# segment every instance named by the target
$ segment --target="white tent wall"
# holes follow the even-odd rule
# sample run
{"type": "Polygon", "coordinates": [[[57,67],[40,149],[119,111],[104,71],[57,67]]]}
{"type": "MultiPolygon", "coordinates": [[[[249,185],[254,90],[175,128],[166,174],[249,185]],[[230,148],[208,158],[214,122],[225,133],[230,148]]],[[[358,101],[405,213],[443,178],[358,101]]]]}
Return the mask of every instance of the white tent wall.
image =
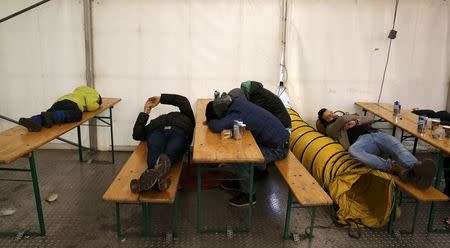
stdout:
{"type": "MultiPolygon", "coordinates": [[[[93,1],[93,18],[95,77],[96,88],[105,96],[121,97],[123,101],[114,108],[115,141],[119,149],[127,149],[124,146],[137,144],[131,138],[134,121],[148,97],[165,93],[177,93],[187,96],[195,109],[196,98],[212,98],[214,90],[227,91],[240,86],[240,81],[259,80],[271,89],[275,89],[279,78],[279,72],[282,0],[216,0],[212,1],[200,0],[132,0],[128,1],[118,0],[93,1]]],[[[109,131],[99,129],[99,149],[107,148],[109,144],[109,131]]],[[[149,116],[153,118],[174,108],[162,105],[158,105],[149,116]]]]}
{"type": "MultiPolygon", "coordinates": [[[[21,117],[27,117],[45,110],[51,106],[58,97],[72,91],[75,87],[86,84],[85,75],[85,67],[82,1],[60,0],[58,1],[51,1],[32,10],[0,24],[0,114],[4,115],[17,120],[21,117]]],[[[28,0],[1,0],[0,5],[0,17],[2,18],[17,11],[36,3],[36,1],[28,0]]],[[[0,130],[5,130],[15,124],[0,119],[0,130]]],[[[68,139],[76,140],[76,131],[63,136],[68,139]]],[[[88,134],[84,131],[84,144],[88,143],[88,134]]]]}
{"type": "MultiPolygon", "coordinates": [[[[297,0],[289,1],[287,50],[288,88],[292,102],[308,122],[315,121],[317,111],[322,107],[350,111],[358,110],[354,105],[354,101],[377,101],[386,60],[389,41],[387,37],[393,23],[395,0],[297,0]]],[[[381,102],[392,102],[398,99],[405,108],[419,107],[438,110],[445,109],[449,77],[450,62],[448,58],[450,45],[449,40],[450,2],[442,0],[400,0],[396,22],[397,38],[392,42],[391,55],[385,81],[381,102]]]]}

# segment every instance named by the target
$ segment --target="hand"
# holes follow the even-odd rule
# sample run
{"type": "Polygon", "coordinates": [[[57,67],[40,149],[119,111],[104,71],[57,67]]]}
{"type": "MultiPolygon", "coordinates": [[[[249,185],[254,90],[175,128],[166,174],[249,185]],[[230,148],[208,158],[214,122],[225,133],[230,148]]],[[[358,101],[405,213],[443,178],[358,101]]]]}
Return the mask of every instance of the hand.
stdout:
{"type": "Polygon", "coordinates": [[[355,121],[350,121],[346,123],[344,127],[344,130],[347,131],[349,129],[354,128],[352,127],[356,126],[357,122],[355,121]]]}
{"type": "Polygon", "coordinates": [[[148,99],[145,104],[144,107],[144,112],[148,114],[149,114],[153,106],[152,101],[151,103],[150,99],[148,99]]]}
{"type": "Polygon", "coordinates": [[[153,103],[153,106],[151,107],[156,107],[160,102],[160,96],[154,96],[150,98],[149,97],[149,101],[153,103]]]}

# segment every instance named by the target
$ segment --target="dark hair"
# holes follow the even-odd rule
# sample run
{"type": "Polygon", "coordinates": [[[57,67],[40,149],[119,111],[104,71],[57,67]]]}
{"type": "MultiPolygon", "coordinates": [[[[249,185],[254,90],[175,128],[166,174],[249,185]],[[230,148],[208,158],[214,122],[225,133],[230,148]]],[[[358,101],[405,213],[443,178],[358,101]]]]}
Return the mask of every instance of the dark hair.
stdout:
{"type": "Polygon", "coordinates": [[[206,116],[206,120],[209,121],[213,119],[217,119],[218,117],[215,112],[213,106],[213,101],[212,101],[208,102],[208,103],[206,107],[205,116],[206,116]]]}
{"type": "Polygon", "coordinates": [[[327,125],[328,123],[323,117],[323,115],[327,109],[325,108],[323,108],[319,110],[318,113],[318,119],[323,125],[327,125]]]}

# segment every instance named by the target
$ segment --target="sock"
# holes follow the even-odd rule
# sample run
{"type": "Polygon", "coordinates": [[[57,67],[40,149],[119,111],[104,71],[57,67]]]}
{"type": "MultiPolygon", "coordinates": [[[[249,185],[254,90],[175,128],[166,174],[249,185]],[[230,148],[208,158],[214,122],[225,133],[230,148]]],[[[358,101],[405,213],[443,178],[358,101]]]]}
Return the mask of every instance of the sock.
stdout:
{"type": "Polygon", "coordinates": [[[35,121],[41,125],[42,125],[43,121],[42,117],[39,115],[34,115],[36,116],[32,116],[31,119],[35,121]]]}
{"type": "Polygon", "coordinates": [[[64,115],[65,117],[64,111],[55,111],[50,113],[52,113],[52,119],[54,123],[64,123],[64,115]]]}

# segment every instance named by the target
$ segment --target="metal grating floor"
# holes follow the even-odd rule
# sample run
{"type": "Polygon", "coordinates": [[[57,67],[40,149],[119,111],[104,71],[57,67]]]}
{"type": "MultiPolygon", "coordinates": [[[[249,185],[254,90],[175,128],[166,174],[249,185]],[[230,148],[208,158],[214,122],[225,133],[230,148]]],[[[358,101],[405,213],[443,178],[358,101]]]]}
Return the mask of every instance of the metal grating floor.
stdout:
{"type": "MultiPolygon", "coordinates": [[[[248,233],[235,233],[231,239],[224,234],[197,234],[196,229],[196,192],[180,192],[180,217],[179,236],[172,244],[167,244],[163,238],[144,238],[134,234],[140,230],[141,207],[132,205],[122,205],[122,231],[127,236],[117,239],[115,232],[114,204],[103,202],[101,197],[131,153],[117,151],[116,166],[102,162],[78,163],[78,154],[76,150],[38,150],[36,154],[36,159],[42,200],[52,193],[56,193],[60,196],[55,202],[49,203],[43,200],[43,207],[47,232],[47,236],[42,237],[25,234],[23,238],[17,239],[15,234],[22,231],[38,231],[38,225],[33,196],[31,183],[0,181],[0,208],[13,207],[17,210],[12,216],[0,216],[0,232],[13,232],[10,236],[0,236],[0,247],[216,247],[371,247],[450,247],[450,234],[426,234],[426,228],[429,204],[422,204],[415,235],[406,235],[388,236],[385,230],[361,229],[362,235],[359,240],[348,237],[346,228],[334,226],[328,214],[329,208],[318,209],[314,237],[311,241],[305,240],[297,242],[282,240],[287,193],[287,188],[275,168],[270,168],[270,176],[257,183],[257,204],[255,208],[252,231],[248,233]]],[[[219,189],[205,191],[205,224],[210,226],[219,225],[242,225],[246,218],[246,210],[228,207],[226,201],[232,195],[219,189]]],[[[171,224],[172,206],[158,206],[152,209],[152,216],[155,221],[153,226],[154,230],[163,229],[171,224]]],[[[294,209],[292,213],[291,230],[301,233],[309,222],[309,211],[302,209],[294,209]]],[[[402,216],[396,228],[407,228],[408,221],[412,216],[413,204],[403,203],[402,208],[402,216]]],[[[446,215],[450,215],[450,203],[441,203],[436,221],[438,225],[446,215]]],[[[21,173],[0,172],[0,178],[25,178],[21,173]]],[[[96,155],[98,160],[110,160],[110,152],[101,152],[96,155]]],[[[12,164],[17,167],[29,164],[24,160],[12,164]]]]}

